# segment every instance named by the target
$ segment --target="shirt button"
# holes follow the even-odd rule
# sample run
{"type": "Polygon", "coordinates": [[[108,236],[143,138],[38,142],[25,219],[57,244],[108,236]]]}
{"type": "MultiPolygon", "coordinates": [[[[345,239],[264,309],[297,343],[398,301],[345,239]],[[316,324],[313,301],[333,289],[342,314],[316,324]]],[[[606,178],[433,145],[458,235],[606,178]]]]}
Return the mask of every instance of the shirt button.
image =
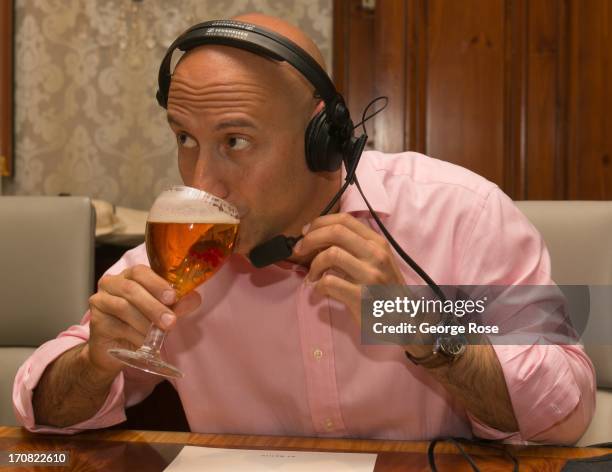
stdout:
{"type": "Polygon", "coordinates": [[[319,361],[323,357],[323,353],[322,350],[318,349],[315,349],[313,352],[313,356],[315,360],[319,361]]]}
{"type": "Polygon", "coordinates": [[[333,421],[329,418],[328,417],[325,421],[325,427],[328,431],[333,429],[334,425],[333,421]]]}

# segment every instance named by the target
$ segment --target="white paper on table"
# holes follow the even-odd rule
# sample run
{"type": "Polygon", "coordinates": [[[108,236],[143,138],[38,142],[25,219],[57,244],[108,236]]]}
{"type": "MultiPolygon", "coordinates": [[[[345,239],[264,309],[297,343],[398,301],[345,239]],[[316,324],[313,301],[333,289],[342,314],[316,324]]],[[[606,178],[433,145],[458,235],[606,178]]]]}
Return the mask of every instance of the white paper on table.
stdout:
{"type": "Polygon", "coordinates": [[[220,472],[230,471],[235,472],[300,472],[323,471],[346,472],[373,472],[377,456],[376,454],[358,453],[315,452],[293,451],[228,449],[191,446],[185,446],[165,471],[170,472],[189,472],[193,471],[220,472]]]}

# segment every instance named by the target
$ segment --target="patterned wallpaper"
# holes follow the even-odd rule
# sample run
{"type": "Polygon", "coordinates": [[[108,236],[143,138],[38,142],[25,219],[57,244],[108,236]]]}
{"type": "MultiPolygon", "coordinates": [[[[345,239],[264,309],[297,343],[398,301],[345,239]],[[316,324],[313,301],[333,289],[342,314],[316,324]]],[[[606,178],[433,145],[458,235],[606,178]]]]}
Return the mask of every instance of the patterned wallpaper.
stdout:
{"type": "Polygon", "coordinates": [[[175,160],[175,141],[166,123],[164,110],[157,105],[154,97],[159,63],[168,45],[185,28],[197,22],[256,10],[281,17],[304,29],[320,46],[329,67],[331,60],[332,0],[16,0],[15,42],[15,178],[4,182],[4,194],[57,194],[62,192],[104,199],[118,205],[147,210],[155,195],[167,185],[180,181],[175,160]]]}

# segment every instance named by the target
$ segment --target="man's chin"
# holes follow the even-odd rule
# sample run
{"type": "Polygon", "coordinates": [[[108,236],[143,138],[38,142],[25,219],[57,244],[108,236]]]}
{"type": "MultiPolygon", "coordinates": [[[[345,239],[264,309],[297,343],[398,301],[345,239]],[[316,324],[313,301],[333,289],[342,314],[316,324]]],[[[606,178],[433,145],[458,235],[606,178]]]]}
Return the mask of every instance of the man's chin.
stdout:
{"type": "Polygon", "coordinates": [[[253,238],[246,237],[242,238],[239,237],[237,241],[234,249],[234,253],[241,255],[246,256],[256,247],[261,244],[266,242],[271,239],[271,237],[265,238],[257,238],[257,240],[253,240],[253,238]]]}
{"type": "Polygon", "coordinates": [[[241,238],[239,234],[233,253],[244,256],[248,256],[249,253],[256,245],[249,237],[241,238]]]}
{"type": "Polygon", "coordinates": [[[246,256],[247,256],[250,250],[251,249],[247,248],[244,244],[239,243],[235,245],[233,253],[237,255],[246,256]]]}

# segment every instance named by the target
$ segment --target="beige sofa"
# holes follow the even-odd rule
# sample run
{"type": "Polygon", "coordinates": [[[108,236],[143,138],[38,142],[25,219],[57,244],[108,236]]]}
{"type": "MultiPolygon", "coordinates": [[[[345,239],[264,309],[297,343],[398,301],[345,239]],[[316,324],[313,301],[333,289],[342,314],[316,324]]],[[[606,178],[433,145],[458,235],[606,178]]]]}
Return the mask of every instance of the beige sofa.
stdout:
{"type": "MultiPolygon", "coordinates": [[[[557,284],[574,285],[612,286],[612,202],[604,201],[518,201],[517,205],[541,233],[548,247],[551,257],[553,279],[557,284]]],[[[607,338],[607,345],[600,342],[591,344],[585,342],[585,348],[595,367],[597,378],[597,402],[595,416],[589,428],[578,443],[580,446],[612,441],[612,305],[591,316],[586,329],[596,331],[600,334],[599,339],[607,338]]]]}
{"type": "Polygon", "coordinates": [[[52,338],[72,324],[78,323],[88,306],[88,298],[93,288],[94,268],[94,236],[95,216],[89,199],[81,197],[19,197],[1,196],[0,201],[0,425],[16,425],[12,407],[12,395],[13,379],[18,368],[37,346],[52,338]]]}

